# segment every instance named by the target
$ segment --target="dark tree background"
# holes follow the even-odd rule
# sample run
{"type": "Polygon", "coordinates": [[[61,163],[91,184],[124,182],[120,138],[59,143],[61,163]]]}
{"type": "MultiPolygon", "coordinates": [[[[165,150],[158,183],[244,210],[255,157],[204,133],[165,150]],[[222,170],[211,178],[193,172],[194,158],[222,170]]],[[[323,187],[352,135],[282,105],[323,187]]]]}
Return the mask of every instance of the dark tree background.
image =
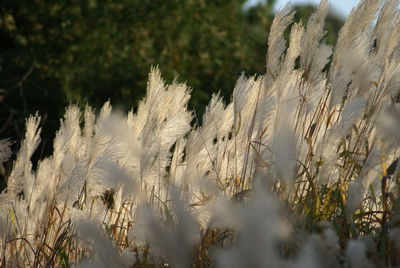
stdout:
{"type": "MultiPolygon", "coordinates": [[[[243,71],[250,75],[264,73],[267,36],[273,17],[274,0],[269,0],[244,9],[245,0],[101,0],[1,0],[0,5],[0,138],[11,138],[16,148],[24,133],[24,119],[37,111],[42,117],[42,145],[35,157],[51,153],[52,140],[66,105],[71,102],[83,106],[89,104],[98,109],[107,100],[125,110],[134,108],[145,93],[148,71],[152,65],[158,65],[167,81],[175,79],[186,82],[192,89],[191,106],[198,114],[202,113],[212,93],[219,91],[228,99],[239,75],[243,71]]],[[[342,23],[340,18],[330,14],[327,25],[327,41],[334,44],[336,34],[342,23]]],[[[314,6],[295,6],[298,11],[297,18],[305,22],[314,10],[314,6]]]]}

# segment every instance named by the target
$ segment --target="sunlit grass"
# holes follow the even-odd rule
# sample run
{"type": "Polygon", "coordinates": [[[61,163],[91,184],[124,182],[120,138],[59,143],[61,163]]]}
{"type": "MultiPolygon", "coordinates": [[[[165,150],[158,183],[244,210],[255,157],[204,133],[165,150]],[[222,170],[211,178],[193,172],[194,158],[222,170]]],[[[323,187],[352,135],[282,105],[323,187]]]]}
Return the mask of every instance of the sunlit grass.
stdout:
{"type": "MultiPolygon", "coordinates": [[[[75,106],[68,107],[60,128],[55,137],[53,155],[40,161],[37,168],[33,170],[30,158],[40,142],[40,118],[37,114],[26,120],[26,133],[5,190],[0,196],[0,260],[4,267],[74,266],[93,267],[360,267],[400,266],[399,186],[397,161],[400,137],[398,94],[400,87],[400,14],[397,8],[398,1],[382,1],[364,0],[349,16],[333,49],[324,43],[324,22],[329,4],[324,0],[306,26],[292,23],[293,11],[287,6],[277,14],[271,29],[268,46],[266,75],[256,77],[239,77],[230,103],[224,104],[219,94],[213,96],[201,121],[187,107],[191,90],[184,84],[165,85],[157,68],[150,71],[146,97],[142,100],[136,113],[118,114],[107,102],[97,115],[89,106],[82,112],[75,106]],[[287,47],[283,33],[289,26],[291,33],[287,47]]],[[[3,140],[0,144],[0,160],[4,161],[9,155],[9,142],[3,140]]]]}

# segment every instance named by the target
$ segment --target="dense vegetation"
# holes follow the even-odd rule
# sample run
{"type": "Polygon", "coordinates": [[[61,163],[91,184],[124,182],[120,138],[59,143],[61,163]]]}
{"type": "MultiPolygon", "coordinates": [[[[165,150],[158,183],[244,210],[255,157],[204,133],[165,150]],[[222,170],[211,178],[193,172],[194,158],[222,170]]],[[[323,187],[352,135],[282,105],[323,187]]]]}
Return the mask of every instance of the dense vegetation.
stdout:
{"type": "MultiPolygon", "coordinates": [[[[160,70],[154,66],[149,73],[146,94],[136,108],[125,114],[113,109],[107,101],[98,114],[89,106],[69,105],[52,142],[52,153],[35,164],[31,159],[40,144],[40,113],[26,118],[25,132],[5,188],[0,195],[0,262],[5,267],[210,267],[394,267],[400,265],[400,188],[398,159],[400,146],[399,114],[400,60],[400,13],[398,0],[363,0],[352,12],[341,29],[334,46],[326,43],[325,21],[328,15],[328,2],[323,0],[306,24],[295,22],[295,11],[287,6],[276,15],[270,28],[264,74],[251,76],[241,75],[235,85],[229,102],[217,93],[213,95],[200,120],[189,106],[191,90],[184,82],[163,80],[160,70]]],[[[0,140],[0,164],[11,155],[9,140],[0,140]]]]}

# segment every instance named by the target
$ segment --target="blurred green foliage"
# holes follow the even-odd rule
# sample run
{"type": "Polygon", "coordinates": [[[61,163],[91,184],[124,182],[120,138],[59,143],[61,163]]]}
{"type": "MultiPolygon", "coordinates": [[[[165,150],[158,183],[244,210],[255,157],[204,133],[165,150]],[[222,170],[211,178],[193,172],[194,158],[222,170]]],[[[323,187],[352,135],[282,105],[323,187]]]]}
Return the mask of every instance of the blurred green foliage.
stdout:
{"type": "MultiPolygon", "coordinates": [[[[18,141],[22,138],[24,118],[37,111],[42,115],[44,145],[38,152],[47,154],[52,146],[45,141],[52,140],[65,106],[71,101],[83,106],[87,103],[98,108],[107,100],[125,110],[135,106],[145,92],[148,71],[152,65],[158,65],[167,81],[171,81],[175,78],[193,87],[191,105],[198,114],[202,113],[212,93],[220,91],[223,96],[229,98],[238,76],[243,71],[250,75],[264,73],[267,33],[272,23],[274,0],[269,0],[244,9],[245,0],[104,0],[1,0],[0,8],[0,137],[18,141]]],[[[341,22],[335,19],[332,26],[328,23],[328,39],[331,43],[341,22]]],[[[297,7],[300,17],[305,19],[311,14],[312,8],[304,9],[297,7]]]]}

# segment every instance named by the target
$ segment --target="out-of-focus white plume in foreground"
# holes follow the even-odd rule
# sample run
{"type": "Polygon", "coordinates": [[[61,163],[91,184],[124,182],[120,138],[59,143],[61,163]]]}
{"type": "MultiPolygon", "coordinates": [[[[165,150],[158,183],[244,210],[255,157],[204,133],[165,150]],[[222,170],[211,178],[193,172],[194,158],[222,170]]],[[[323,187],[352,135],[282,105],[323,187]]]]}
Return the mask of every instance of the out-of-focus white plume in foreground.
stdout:
{"type": "MultiPolygon", "coordinates": [[[[397,160],[399,156],[400,24],[399,1],[364,0],[354,9],[340,32],[336,46],[332,48],[325,43],[324,21],[330,4],[323,0],[306,25],[293,23],[294,12],[288,5],[276,15],[269,37],[265,76],[239,77],[233,92],[232,101],[226,105],[218,94],[213,96],[201,121],[193,125],[194,114],[187,109],[191,91],[184,83],[165,84],[157,67],[150,70],[146,96],[140,103],[136,113],[119,114],[107,102],[97,116],[92,108],[86,107],[84,113],[74,104],[68,107],[54,140],[53,155],[41,160],[34,170],[31,158],[40,142],[40,116],[35,114],[26,120],[26,132],[5,189],[0,195],[0,262],[2,267],[67,267],[80,265],[84,267],[352,267],[400,266],[399,214],[400,202],[397,160]],[[283,32],[293,24],[287,43],[283,32]]],[[[0,139],[0,165],[10,156],[10,141],[0,139]]]]}

